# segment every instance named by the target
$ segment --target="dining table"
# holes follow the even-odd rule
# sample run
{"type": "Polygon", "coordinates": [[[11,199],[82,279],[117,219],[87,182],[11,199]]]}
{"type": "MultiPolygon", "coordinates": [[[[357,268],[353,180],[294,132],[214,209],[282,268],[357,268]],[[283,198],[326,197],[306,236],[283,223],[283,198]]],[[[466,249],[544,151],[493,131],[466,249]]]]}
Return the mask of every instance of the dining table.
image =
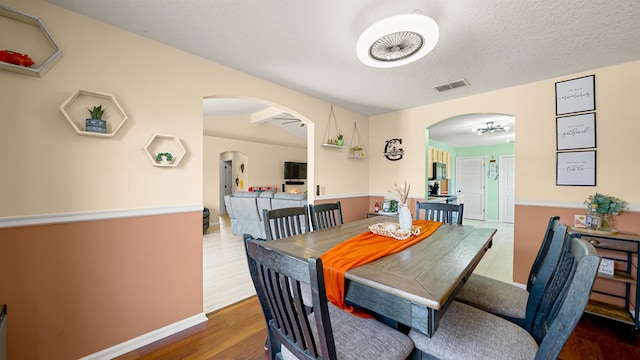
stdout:
{"type": "MultiPolygon", "coordinates": [[[[440,319],[485,253],[490,248],[496,229],[443,223],[435,232],[425,239],[401,251],[349,270],[345,274],[345,301],[350,304],[373,312],[387,319],[412,328],[430,337],[436,332],[440,319]]],[[[370,231],[369,226],[388,220],[376,217],[355,221],[329,228],[271,241],[265,246],[301,258],[317,258],[338,244],[355,236],[370,231]]]]}

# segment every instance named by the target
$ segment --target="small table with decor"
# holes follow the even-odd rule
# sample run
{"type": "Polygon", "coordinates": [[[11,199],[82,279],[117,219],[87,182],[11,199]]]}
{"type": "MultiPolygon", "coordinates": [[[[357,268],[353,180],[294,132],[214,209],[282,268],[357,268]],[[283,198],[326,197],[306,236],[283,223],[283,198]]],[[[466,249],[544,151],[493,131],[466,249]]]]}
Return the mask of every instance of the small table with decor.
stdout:
{"type": "MultiPolygon", "coordinates": [[[[474,269],[488,249],[496,230],[463,225],[442,224],[435,232],[425,239],[401,251],[347,271],[345,275],[345,302],[366,309],[415,329],[429,336],[433,335],[437,328],[439,320],[474,269]]],[[[302,258],[319,257],[337,244],[369,231],[369,226],[381,222],[381,217],[373,217],[318,231],[298,235],[269,242],[269,247],[302,258]]]]}
{"type": "Polygon", "coordinates": [[[601,231],[572,227],[571,232],[580,234],[581,238],[591,243],[602,258],[596,282],[593,287],[592,294],[598,294],[590,299],[585,309],[586,313],[629,325],[636,334],[640,327],[640,310],[638,306],[640,302],[640,268],[638,264],[638,257],[640,253],[640,235],[613,231],[601,231]]]}

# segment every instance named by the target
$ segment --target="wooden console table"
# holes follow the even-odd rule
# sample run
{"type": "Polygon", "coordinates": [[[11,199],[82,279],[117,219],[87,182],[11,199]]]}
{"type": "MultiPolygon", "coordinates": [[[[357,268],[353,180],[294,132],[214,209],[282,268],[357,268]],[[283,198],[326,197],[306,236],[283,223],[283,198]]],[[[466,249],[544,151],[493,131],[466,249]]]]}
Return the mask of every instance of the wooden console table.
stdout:
{"type": "Polygon", "coordinates": [[[598,250],[602,249],[610,251],[615,255],[607,256],[601,256],[606,259],[612,259],[615,263],[615,270],[613,275],[598,273],[598,277],[618,282],[623,284],[624,294],[614,293],[606,291],[597,290],[595,286],[592,292],[623,300],[625,306],[618,306],[600,301],[590,300],[585,310],[588,313],[633,326],[633,331],[637,333],[640,324],[639,313],[640,288],[639,284],[640,272],[638,265],[638,255],[640,251],[640,235],[626,233],[606,234],[599,232],[590,232],[582,229],[572,228],[572,232],[580,234],[581,238],[591,243],[598,250]]]}

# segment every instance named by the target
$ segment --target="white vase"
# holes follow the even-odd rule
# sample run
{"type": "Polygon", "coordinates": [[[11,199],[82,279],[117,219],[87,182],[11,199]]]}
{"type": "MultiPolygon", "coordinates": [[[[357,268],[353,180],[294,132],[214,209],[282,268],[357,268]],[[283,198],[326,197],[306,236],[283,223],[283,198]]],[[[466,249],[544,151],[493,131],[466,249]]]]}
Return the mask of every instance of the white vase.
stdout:
{"type": "Polygon", "coordinates": [[[399,218],[399,224],[401,229],[406,230],[411,230],[412,226],[412,215],[407,205],[405,204],[399,204],[398,208],[399,218]]]}

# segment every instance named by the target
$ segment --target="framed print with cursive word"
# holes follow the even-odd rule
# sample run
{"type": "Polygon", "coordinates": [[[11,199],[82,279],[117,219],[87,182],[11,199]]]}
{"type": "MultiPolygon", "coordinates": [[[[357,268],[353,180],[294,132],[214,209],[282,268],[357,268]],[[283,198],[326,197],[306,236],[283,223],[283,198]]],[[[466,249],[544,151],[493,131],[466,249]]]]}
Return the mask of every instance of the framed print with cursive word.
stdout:
{"type": "Polygon", "coordinates": [[[556,185],[561,186],[596,186],[596,150],[589,151],[579,151],[557,152],[556,179],[556,185]]]}
{"type": "Polygon", "coordinates": [[[556,135],[557,151],[565,150],[596,148],[596,136],[595,113],[586,113],[588,114],[583,114],[556,118],[556,135]]]}
{"type": "Polygon", "coordinates": [[[591,75],[583,77],[555,83],[556,101],[556,115],[562,115],[581,112],[591,111],[595,111],[595,75],[591,75]]]}

